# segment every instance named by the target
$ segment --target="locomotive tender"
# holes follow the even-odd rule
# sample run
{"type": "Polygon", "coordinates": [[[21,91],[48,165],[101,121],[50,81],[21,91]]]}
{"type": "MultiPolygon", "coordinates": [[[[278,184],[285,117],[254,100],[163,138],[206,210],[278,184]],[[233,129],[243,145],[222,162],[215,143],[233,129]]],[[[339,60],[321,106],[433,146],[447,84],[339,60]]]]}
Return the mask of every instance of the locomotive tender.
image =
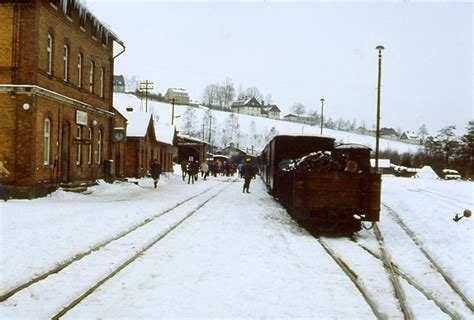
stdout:
{"type": "Polygon", "coordinates": [[[380,202],[381,174],[371,172],[370,163],[370,148],[356,144],[343,144],[335,145],[335,139],[330,137],[315,135],[277,135],[265,147],[260,157],[260,173],[271,194],[280,201],[294,219],[313,230],[328,229],[348,235],[360,230],[362,221],[379,222],[380,202]],[[318,152],[349,162],[356,163],[356,169],[351,172],[340,170],[326,172],[319,170],[285,170],[285,166],[297,159],[318,152]]]}

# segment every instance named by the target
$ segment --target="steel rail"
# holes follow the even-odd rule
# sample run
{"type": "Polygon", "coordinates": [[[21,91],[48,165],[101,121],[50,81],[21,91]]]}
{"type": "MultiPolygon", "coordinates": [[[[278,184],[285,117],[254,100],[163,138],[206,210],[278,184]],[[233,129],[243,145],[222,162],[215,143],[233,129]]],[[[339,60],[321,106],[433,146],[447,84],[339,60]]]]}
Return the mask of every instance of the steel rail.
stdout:
{"type": "Polygon", "coordinates": [[[59,272],[73,263],[78,261],[94,252],[99,250],[112,242],[120,239],[141,227],[142,227],[167,213],[175,209],[201,195],[221,185],[226,182],[222,182],[182,201],[169,208],[162,211],[143,221],[128,228],[111,238],[105,240],[95,245],[88,250],[78,253],[51,269],[37,276],[26,282],[11,289],[0,295],[0,302],[3,302],[19,292],[45,279],[50,276],[59,272]]]}
{"type": "MultiPolygon", "coordinates": [[[[210,201],[216,197],[220,192],[213,195],[198,206],[189,212],[185,217],[169,227],[167,231],[157,237],[142,249],[140,250],[130,258],[120,265],[110,273],[99,281],[97,283],[71,302],[71,303],[66,306],[58,313],[51,318],[55,320],[59,319],[75,307],[105,283],[129,265],[140,257],[157,243],[168,235],[192,216],[203,207],[210,201]]],[[[228,185],[221,190],[221,191],[229,187],[231,185],[228,185]]]]}
{"type": "Polygon", "coordinates": [[[382,319],[388,319],[388,316],[383,314],[378,310],[377,305],[370,297],[366,291],[364,287],[360,282],[356,273],[348,267],[348,266],[323,240],[319,238],[318,241],[326,252],[331,256],[336,263],[341,269],[350,279],[354,284],[362,295],[368,304],[377,319],[381,320],[382,319]]]}
{"type": "Polygon", "coordinates": [[[401,218],[392,208],[385,204],[382,205],[387,209],[387,211],[400,226],[409,237],[416,245],[426,258],[432,265],[435,270],[440,274],[449,286],[462,300],[469,309],[474,313],[474,307],[471,301],[468,299],[451,278],[437,262],[428,252],[423,246],[421,242],[417,237],[413,231],[407,226],[401,218]]]}

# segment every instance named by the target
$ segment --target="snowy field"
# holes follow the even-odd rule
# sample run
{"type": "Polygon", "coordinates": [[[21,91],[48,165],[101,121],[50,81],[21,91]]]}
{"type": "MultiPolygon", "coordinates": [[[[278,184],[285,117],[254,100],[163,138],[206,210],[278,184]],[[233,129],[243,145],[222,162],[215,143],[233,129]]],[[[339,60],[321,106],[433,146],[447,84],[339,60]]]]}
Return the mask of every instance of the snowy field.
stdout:
{"type": "MultiPolygon", "coordinates": [[[[293,318],[299,317],[321,319],[374,319],[375,315],[353,283],[326,252],[318,241],[295,223],[281,206],[270,197],[260,179],[252,180],[251,194],[242,194],[243,179],[219,177],[187,185],[178,173],[162,177],[158,189],[153,189],[151,179],[141,179],[138,185],[131,183],[101,184],[91,188],[89,194],[76,194],[57,191],[48,197],[32,200],[13,200],[0,204],[1,220],[1,246],[0,313],[3,319],[46,319],[57,315],[68,305],[64,318],[99,319],[176,318],[293,318]],[[5,294],[32,279],[34,283],[5,299],[5,294]],[[95,288],[79,299],[75,300],[91,288],[95,288]]],[[[400,283],[406,296],[411,316],[420,319],[473,319],[472,304],[474,300],[474,259],[473,217],[454,222],[452,217],[466,209],[473,209],[474,184],[470,182],[399,178],[383,176],[381,221],[378,225],[384,238],[385,248],[402,277],[400,283]],[[434,264],[451,280],[468,302],[462,299],[435,268],[434,264]]],[[[403,319],[403,315],[394,293],[387,273],[379,259],[380,245],[372,230],[362,230],[352,238],[321,238],[352,270],[374,300],[384,318],[403,319]]]]}
{"type": "MultiPolygon", "coordinates": [[[[265,136],[273,126],[280,134],[298,133],[311,134],[320,134],[320,127],[279,120],[233,113],[238,119],[241,133],[240,146],[245,151],[247,147],[251,151],[252,144],[258,153],[265,146],[266,142],[262,139],[255,140],[250,137],[251,129],[251,123],[254,122],[257,134],[265,136]]],[[[323,134],[334,138],[339,142],[345,142],[360,143],[375,149],[375,137],[324,128],[323,134]]],[[[127,115],[126,108],[131,107],[136,111],[145,110],[145,102],[131,94],[114,93],[114,106],[126,116],[127,115]]],[[[171,124],[172,105],[170,104],[153,101],[149,101],[148,104],[149,111],[152,112],[159,123],[167,124],[171,124]]],[[[417,152],[420,146],[386,139],[380,139],[380,150],[396,150],[401,153],[408,152],[413,153],[417,152]]],[[[220,135],[225,124],[225,120],[231,113],[227,112],[212,110],[212,114],[217,120],[216,126],[218,135],[220,135]]],[[[175,105],[175,123],[178,130],[181,130],[185,113],[188,107],[180,105],[175,105]]],[[[202,128],[202,120],[208,108],[204,107],[194,108],[196,115],[196,129],[202,128]]],[[[216,140],[217,145],[221,144],[221,141],[216,140]]]]}

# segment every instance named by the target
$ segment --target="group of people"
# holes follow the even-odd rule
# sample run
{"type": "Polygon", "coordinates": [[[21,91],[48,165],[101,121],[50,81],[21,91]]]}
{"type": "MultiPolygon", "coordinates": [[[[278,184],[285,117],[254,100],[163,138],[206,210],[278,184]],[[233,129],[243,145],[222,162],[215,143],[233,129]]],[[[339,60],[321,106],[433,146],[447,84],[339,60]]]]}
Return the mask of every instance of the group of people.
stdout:
{"type": "Polygon", "coordinates": [[[226,176],[232,176],[238,170],[240,178],[244,178],[243,193],[250,193],[250,183],[256,174],[256,167],[251,163],[251,159],[247,158],[244,163],[241,163],[237,166],[228,163],[224,161],[222,164],[220,160],[199,163],[199,160],[190,161],[188,162],[185,158],[181,162],[182,178],[183,182],[187,179],[188,184],[194,184],[194,182],[198,180],[199,172],[201,172],[201,177],[206,181],[210,173],[215,177],[219,174],[226,176]]]}

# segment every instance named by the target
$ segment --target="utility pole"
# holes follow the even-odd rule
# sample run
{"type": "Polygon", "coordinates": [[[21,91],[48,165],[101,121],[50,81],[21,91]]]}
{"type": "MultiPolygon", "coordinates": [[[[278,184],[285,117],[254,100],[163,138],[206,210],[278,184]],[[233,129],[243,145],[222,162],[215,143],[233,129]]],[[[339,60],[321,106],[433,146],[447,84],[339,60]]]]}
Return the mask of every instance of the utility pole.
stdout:
{"type": "Polygon", "coordinates": [[[381,83],[382,61],[382,50],[384,50],[383,46],[380,45],[375,48],[378,50],[378,77],[377,98],[377,107],[376,128],[376,140],[375,161],[375,172],[378,172],[379,153],[379,149],[380,127],[380,109],[381,87],[381,83]]]}
{"type": "Polygon", "coordinates": [[[175,98],[172,98],[172,115],[171,124],[174,125],[174,121],[175,117],[174,115],[175,111],[175,98]]]}
{"type": "Polygon", "coordinates": [[[145,91],[146,109],[146,112],[148,112],[148,92],[149,90],[153,90],[153,85],[154,85],[153,81],[145,80],[144,81],[140,81],[140,89],[141,91],[145,91]]]}
{"type": "Polygon", "coordinates": [[[323,98],[320,99],[321,103],[321,119],[320,130],[320,134],[323,135],[323,117],[324,105],[325,99],[323,98]]]}

